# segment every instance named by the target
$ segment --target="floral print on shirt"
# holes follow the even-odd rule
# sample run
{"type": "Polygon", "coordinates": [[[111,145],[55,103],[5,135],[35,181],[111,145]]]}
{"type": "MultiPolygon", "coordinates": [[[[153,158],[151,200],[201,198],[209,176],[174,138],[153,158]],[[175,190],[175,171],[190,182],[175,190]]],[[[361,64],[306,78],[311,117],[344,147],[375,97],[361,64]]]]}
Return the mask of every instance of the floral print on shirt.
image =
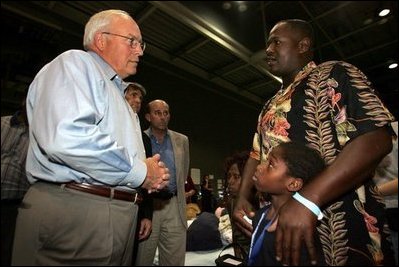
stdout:
{"type": "MultiPolygon", "coordinates": [[[[381,101],[364,74],[354,66],[345,62],[331,61],[316,66],[314,62],[309,63],[297,76],[292,84],[286,88],[278,91],[265,105],[259,117],[257,131],[254,136],[251,157],[262,161],[266,160],[272,148],[280,143],[292,140],[306,144],[320,152],[327,164],[331,164],[346,144],[356,137],[389,124],[394,118],[381,101]]],[[[386,237],[382,230],[383,222],[379,212],[384,208],[378,201],[373,193],[372,184],[367,183],[357,191],[353,190],[342,196],[323,210],[325,216],[318,229],[327,265],[371,265],[384,263],[385,253],[389,246],[386,242],[386,237]]]]}

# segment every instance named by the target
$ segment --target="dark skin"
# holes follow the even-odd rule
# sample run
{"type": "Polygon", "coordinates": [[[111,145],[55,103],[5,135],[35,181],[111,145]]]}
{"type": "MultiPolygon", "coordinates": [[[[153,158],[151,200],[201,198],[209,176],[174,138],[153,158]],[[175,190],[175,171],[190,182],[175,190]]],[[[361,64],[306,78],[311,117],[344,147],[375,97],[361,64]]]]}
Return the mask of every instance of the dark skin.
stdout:
{"type": "MultiPolygon", "coordinates": [[[[357,137],[345,146],[334,162],[323,172],[303,187],[300,194],[320,207],[341,196],[345,193],[356,188],[368,179],[370,175],[381,159],[392,150],[392,140],[389,131],[385,128],[381,128],[357,137]]],[[[294,199],[289,199],[280,209],[278,213],[279,218],[276,230],[276,258],[286,265],[299,265],[301,246],[306,245],[312,264],[316,264],[316,252],[314,244],[314,234],[316,230],[317,218],[310,210],[294,199]]],[[[266,52],[268,65],[271,73],[282,77],[284,89],[291,84],[298,72],[312,60],[311,39],[292,29],[288,23],[279,23],[270,31],[266,52]]],[[[243,172],[239,196],[233,215],[233,219],[241,230],[249,236],[252,232],[252,226],[244,220],[242,216],[254,217],[253,208],[249,201],[253,184],[252,179],[259,161],[249,157],[243,172]]]]}

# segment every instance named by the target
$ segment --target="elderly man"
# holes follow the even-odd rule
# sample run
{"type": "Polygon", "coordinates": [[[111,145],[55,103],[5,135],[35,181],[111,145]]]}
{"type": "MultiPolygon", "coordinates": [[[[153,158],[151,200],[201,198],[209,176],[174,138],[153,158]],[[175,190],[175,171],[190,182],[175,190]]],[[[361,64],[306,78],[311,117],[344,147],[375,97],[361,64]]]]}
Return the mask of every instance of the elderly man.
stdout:
{"type": "Polygon", "coordinates": [[[135,115],[124,99],[125,78],[136,73],[139,60],[145,48],[139,27],[129,14],[120,10],[106,10],[93,15],[86,25],[83,43],[86,51],[72,50],[64,52],[42,68],[33,81],[29,88],[27,100],[27,111],[30,128],[29,145],[26,167],[28,179],[32,185],[25,196],[18,214],[13,251],[12,265],[130,265],[132,261],[132,252],[140,197],[135,188],[142,187],[151,192],[159,190],[168,185],[169,171],[161,161],[159,155],[146,159],[138,120],[134,119],[135,115]]]}

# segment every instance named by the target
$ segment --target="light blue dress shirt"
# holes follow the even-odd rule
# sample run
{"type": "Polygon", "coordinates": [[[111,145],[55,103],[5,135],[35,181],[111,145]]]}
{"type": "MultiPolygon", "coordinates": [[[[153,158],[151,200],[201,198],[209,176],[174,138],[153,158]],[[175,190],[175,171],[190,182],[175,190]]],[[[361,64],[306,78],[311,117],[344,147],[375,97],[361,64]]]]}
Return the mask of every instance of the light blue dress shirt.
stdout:
{"type": "Polygon", "coordinates": [[[115,71],[100,57],[96,53],[77,50],[69,50],[60,55],[41,69],[29,87],[27,102],[27,113],[30,126],[30,143],[28,151],[26,167],[28,178],[31,183],[40,180],[61,183],[73,181],[136,188],[142,184],[148,171],[144,161],[145,153],[138,116],[134,113],[125,100],[123,92],[126,85],[117,75],[115,71]]]}
{"type": "Polygon", "coordinates": [[[150,138],[152,147],[152,151],[153,155],[158,154],[160,154],[161,158],[161,159],[169,170],[170,177],[168,186],[164,189],[172,193],[176,193],[177,191],[176,173],[175,160],[173,148],[172,143],[170,136],[167,131],[163,140],[163,143],[159,143],[156,138],[152,133],[151,129],[151,127],[149,131],[150,133],[150,138]]]}

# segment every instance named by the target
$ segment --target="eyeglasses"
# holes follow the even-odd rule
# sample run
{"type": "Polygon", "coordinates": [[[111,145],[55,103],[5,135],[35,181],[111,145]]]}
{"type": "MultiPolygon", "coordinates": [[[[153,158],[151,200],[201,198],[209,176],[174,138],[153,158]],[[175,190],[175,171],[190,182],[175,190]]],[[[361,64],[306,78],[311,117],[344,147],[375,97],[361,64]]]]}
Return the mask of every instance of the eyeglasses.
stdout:
{"type": "Polygon", "coordinates": [[[130,43],[130,47],[134,49],[140,46],[141,49],[144,53],[144,51],[146,47],[146,43],[143,41],[138,41],[137,39],[133,37],[129,37],[122,35],[112,33],[108,32],[102,32],[102,34],[106,34],[121,37],[127,39],[128,39],[130,43]]]}

